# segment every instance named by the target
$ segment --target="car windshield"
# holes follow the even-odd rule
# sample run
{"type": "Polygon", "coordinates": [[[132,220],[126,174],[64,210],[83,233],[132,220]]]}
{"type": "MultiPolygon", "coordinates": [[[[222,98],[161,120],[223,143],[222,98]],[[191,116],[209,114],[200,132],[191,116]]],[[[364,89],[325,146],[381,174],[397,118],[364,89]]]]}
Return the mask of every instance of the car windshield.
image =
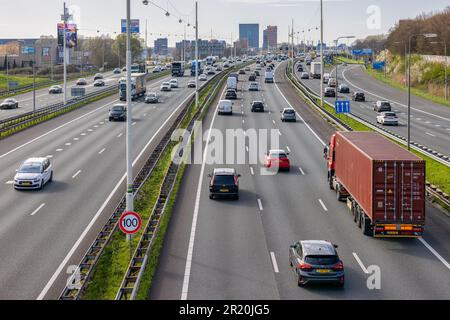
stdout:
{"type": "Polygon", "coordinates": [[[15,100],[11,99],[8,99],[4,101],[7,103],[15,103],[15,100]]]}
{"type": "Polygon", "coordinates": [[[26,163],[22,165],[18,171],[20,173],[40,173],[41,171],[41,164],[39,163],[26,163]]]}
{"type": "Polygon", "coordinates": [[[338,260],[337,256],[331,256],[321,255],[319,256],[309,256],[305,257],[305,262],[312,265],[333,265],[337,263],[339,261],[338,260]]]}
{"type": "Polygon", "coordinates": [[[390,106],[390,103],[388,102],[381,102],[381,106],[390,106]]]}
{"type": "Polygon", "coordinates": [[[270,154],[270,158],[278,159],[281,158],[287,158],[287,157],[286,153],[280,152],[271,152],[270,154]]]}
{"type": "Polygon", "coordinates": [[[112,111],[123,111],[124,109],[124,107],[120,106],[114,106],[112,109],[112,111]]]}
{"type": "Polygon", "coordinates": [[[284,113],[287,114],[293,114],[296,112],[293,110],[284,110],[284,113]]]}
{"type": "Polygon", "coordinates": [[[230,175],[216,175],[214,178],[214,184],[217,185],[234,185],[235,181],[234,180],[234,176],[230,175]]]}

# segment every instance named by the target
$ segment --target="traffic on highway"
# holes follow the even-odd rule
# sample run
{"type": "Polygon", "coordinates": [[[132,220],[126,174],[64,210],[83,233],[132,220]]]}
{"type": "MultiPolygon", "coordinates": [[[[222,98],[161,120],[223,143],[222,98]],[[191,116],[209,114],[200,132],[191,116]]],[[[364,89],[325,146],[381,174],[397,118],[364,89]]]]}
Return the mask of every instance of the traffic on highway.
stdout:
{"type": "MultiPolygon", "coordinates": [[[[450,113],[447,75],[450,10],[432,0],[404,10],[396,3],[368,6],[354,0],[347,1],[363,18],[352,16],[334,1],[124,1],[107,3],[112,17],[98,17],[106,2],[57,1],[58,14],[48,15],[35,30],[20,29],[12,4],[3,5],[14,13],[4,21],[9,29],[0,33],[0,113],[0,300],[95,301],[145,300],[147,309],[161,311],[170,319],[280,319],[282,309],[312,310],[315,317],[339,310],[342,299],[351,302],[350,309],[366,299],[368,306],[391,316],[383,304],[399,300],[410,303],[393,307],[404,316],[431,299],[444,303],[450,299],[450,113]],[[331,13],[348,17],[338,21],[331,13]]],[[[37,4],[29,4],[29,10],[41,10],[37,4]]]]}

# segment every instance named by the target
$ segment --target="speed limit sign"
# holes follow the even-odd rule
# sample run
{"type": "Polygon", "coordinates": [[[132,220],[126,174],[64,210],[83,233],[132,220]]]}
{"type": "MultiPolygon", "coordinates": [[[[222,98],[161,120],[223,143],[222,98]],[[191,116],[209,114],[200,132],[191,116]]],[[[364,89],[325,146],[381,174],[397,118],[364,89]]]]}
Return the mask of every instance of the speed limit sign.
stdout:
{"type": "Polygon", "coordinates": [[[142,225],[142,220],[138,213],[132,212],[126,212],[124,213],[123,213],[119,221],[119,225],[122,232],[128,235],[132,235],[137,233],[141,227],[142,225]]]}

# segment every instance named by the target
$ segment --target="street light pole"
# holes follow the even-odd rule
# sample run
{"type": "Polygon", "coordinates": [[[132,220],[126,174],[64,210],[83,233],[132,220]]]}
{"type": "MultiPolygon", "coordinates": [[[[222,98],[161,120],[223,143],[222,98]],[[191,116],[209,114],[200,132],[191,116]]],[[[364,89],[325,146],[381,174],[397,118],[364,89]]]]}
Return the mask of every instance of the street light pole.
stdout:
{"type": "Polygon", "coordinates": [[[199,107],[199,91],[198,87],[199,81],[198,82],[199,72],[199,61],[198,42],[198,3],[196,0],[195,7],[195,14],[196,18],[195,27],[196,38],[195,51],[196,69],[195,67],[196,88],[195,98],[196,104],[196,109],[200,108],[199,107]]]}
{"type": "Polygon", "coordinates": [[[416,37],[417,36],[423,36],[427,38],[436,38],[438,34],[427,33],[425,34],[411,34],[409,37],[408,42],[409,46],[408,53],[408,104],[408,111],[407,132],[407,144],[408,150],[410,150],[411,134],[411,44],[412,38],[416,37]]]}
{"type": "Polygon", "coordinates": [[[320,93],[321,98],[321,106],[323,109],[324,105],[324,90],[323,86],[324,66],[323,47],[323,0],[320,0],[320,16],[321,22],[320,20],[321,30],[320,56],[321,66],[320,88],[321,94],[320,93]]]}
{"type": "MultiPolygon", "coordinates": [[[[127,18],[126,33],[127,50],[126,55],[126,101],[127,113],[126,136],[126,145],[127,179],[126,207],[127,212],[134,211],[133,181],[132,150],[132,128],[131,121],[132,123],[131,82],[131,29],[130,31],[131,24],[130,19],[131,21],[131,6],[130,1],[132,0],[127,0],[126,3],[127,18]]],[[[131,236],[129,240],[131,243],[131,236]]]]}
{"type": "MultiPolygon", "coordinates": [[[[336,54],[337,56],[337,51],[338,43],[340,39],[351,39],[356,37],[354,36],[341,36],[343,37],[338,37],[335,41],[335,46],[336,54]]],[[[337,102],[338,98],[338,65],[337,63],[335,68],[336,78],[336,94],[335,99],[337,102]]]]}
{"type": "Polygon", "coordinates": [[[67,102],[67,74],[66,43],[66,31],[67,21],[69,17],[65,2],[64,1],[63,8],[64,12],[63,17],[63,84],[64,88],[63,93],[63,105],[65,106],[67,102]]]}

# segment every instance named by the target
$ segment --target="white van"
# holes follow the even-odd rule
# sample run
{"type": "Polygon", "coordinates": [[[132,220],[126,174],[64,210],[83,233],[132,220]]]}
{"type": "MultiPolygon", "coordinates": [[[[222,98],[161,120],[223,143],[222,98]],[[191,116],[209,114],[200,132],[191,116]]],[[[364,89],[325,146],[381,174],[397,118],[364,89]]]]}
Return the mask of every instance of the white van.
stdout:
{"type": "Polygon", "coordinates": [[[232,77],[230,76],[227,81],[227,89],[232,89],[237,91],[237,81],[235,77],[232,77]]]}
{"type": "Polygon", "coordinates": [[[218,113],[219,115],[224,114],[232,114],[233,112],[233,104],[231,100],[220,100],[218,104],[218,113]]]}
{"type": "Polygon", "coordinates": [[[329,73],[324,73],[323,78],[323,82],[324,84],[328,84],[329,80],[331,76],[329,73]]]}

